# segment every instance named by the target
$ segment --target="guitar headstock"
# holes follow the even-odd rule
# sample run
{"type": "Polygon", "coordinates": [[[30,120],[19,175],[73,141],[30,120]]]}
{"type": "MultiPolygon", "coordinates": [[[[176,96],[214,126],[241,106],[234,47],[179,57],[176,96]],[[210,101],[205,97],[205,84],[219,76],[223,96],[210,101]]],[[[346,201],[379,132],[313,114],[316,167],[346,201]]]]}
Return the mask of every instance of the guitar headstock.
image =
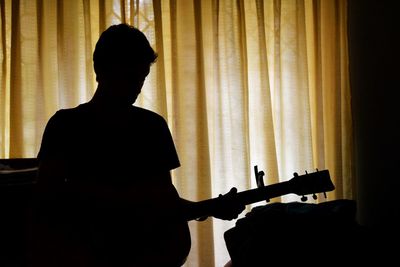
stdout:
{"type": "MultiPolygon", "coordinates": [[[[303,196],[310,194],[323,193],[333,191],[335,187],[330,178],[329,170],[324,170],[318,171],[311,173],[307,173],[303,175],[299,175],[296,173],[294,173],[294,177],[289,181],[292,192],[298,195],[303,196]]],[[[304,200],[306,199],[301,199],[304,200]]]]}

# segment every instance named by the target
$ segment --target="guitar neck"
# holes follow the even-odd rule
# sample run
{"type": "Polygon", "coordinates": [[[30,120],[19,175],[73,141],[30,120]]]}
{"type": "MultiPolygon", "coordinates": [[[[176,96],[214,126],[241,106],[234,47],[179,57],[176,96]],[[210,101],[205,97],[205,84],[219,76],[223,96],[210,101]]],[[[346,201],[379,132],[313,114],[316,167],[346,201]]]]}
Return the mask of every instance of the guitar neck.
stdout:
{"type": "Polygon", "coordinates": [[[240,203],[246,205],[273,198],[277,197],[291,193],[290,188],[289,182],[282,182],[280,183],[274,184],[267,186],[262,187],[248,190],[237,193],[237,197],[240,203]]]}
{"type": "MultiPolygon", "coordinates": [[[[330,178],[329,172],[328,170],[318,171],[317,172],[304,174],[300,176],[296,173],[294,173],[294,177],[287,181],[274,184],[236,193],[231,200],[227,198],[223,201],[234,201],[240,204],[245,205],[271,199],[277,197],[292,193],[300,196],[304,196],[308,194],[313,194],[335,190],[335,187],[330,178]]],[[[191,207],[185,213],[187,220],[191,220],[207,216],[212,216],[219,207],[219,211],[224,208],[220,198],[213,198],[211,199],[192,203],[191,207]]]]}
{"type": "MultiPolygon", "coordinates": [[[[289,182],[283,182],[259,188],[251,189],[246,191],[238,192],[235,197],[235,200],[244,205],[246,205],[277,197],[291,193],[291,190],[289,182]]],[[[213,198],[201,201],[193,203],[190,211],[187,215],[187,221],[196,219],[200,217],[208,216],[212,216],[217,201],[219,201],[218,198],[213,198]]]]}

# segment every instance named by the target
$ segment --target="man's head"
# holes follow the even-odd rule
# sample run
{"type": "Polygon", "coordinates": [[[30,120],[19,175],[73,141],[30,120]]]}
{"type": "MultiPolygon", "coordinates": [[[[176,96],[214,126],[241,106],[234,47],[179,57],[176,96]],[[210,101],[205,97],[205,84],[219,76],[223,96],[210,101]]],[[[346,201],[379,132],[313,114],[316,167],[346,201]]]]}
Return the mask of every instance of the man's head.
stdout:
{"type": "Polygon", "coordinates": [[[97,43],[93,54],[94,68],[96,75],[96,79],[99,84],[110,84],[114,87],[120,87],[113,90],[121,90],[121,97],[125,93],[136,94],[135,99],[140,90],[147,75],[148,75],[151,64],[156,61],[157,55],[150,45],[146,37],[141,31],[134,27],[126,24],[111,25],[110,27],[102,33],[97,43]],[[127,90],[128,86],[131,90],[127,90]]]}

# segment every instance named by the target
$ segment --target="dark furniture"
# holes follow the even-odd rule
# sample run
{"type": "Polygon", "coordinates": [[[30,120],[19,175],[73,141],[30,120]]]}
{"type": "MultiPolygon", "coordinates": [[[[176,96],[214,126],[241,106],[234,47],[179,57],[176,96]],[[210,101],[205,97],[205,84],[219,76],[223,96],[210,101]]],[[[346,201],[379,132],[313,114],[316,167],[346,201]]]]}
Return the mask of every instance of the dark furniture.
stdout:
{"type": "Polygon", "coordinates": [[[0,266],[9,267],[21,267],[26,266],[27,255],[28,251],[28,240],[30,223],[32,194],[36,177],[38,163],[36,158],[14,158],[10,159],[0,159],[0,266]]]}

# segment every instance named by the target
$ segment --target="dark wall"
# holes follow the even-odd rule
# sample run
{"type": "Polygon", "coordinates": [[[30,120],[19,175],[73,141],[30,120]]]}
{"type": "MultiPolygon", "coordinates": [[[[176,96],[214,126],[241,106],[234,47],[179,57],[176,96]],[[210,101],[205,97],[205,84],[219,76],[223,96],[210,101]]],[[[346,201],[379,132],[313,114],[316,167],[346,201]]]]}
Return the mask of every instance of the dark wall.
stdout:
{"type": "Polygon", "coordinates": [[[400,81],[399,40],[400,11],[398,1],[366,0],[348,0],[350,74],[352,93],[352,101],[355,143],[356,147],[355,156],[358,196],[357,195],[359,223],[381,229],[397,229],[396,225],[400,226],[400,186],[400,147],[399,143],[400,135],[399,99],[400,81]]]}

